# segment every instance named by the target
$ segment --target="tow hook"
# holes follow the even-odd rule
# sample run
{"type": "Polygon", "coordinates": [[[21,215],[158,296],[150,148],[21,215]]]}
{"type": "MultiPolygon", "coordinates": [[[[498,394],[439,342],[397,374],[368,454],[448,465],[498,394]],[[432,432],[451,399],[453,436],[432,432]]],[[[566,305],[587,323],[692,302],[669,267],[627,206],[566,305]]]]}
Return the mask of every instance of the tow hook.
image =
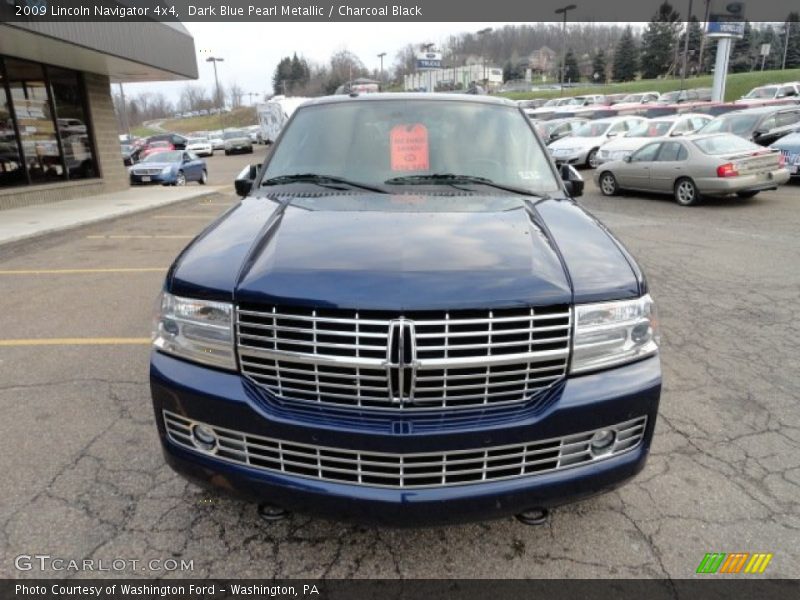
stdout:
{"type": "Polygon", "coordinates": [[[550,515],[550,511],[545,508],[532,508],[515,515],[515,518],[522,523],[529,526],[539,526],[544,525],[548,522],[550,515]]]}
{"type": "Polygon", "coordinates": [[[260,503],[257,508],[258,516],[263,520],[269,522],[274,522],[282,520],[289,516],[289,511],[279,506],[269,503],[260,503]]]}

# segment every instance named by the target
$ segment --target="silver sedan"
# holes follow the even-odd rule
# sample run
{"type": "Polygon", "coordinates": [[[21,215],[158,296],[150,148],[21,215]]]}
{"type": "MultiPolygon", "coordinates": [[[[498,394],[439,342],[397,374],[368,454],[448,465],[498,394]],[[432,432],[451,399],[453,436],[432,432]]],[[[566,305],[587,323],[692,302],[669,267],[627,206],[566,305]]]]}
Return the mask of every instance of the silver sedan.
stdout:
{"type": "Polygon", "coordinates": [[[704,196],[726,196],[735,194],[742,198],[751,198],[761,191],[773,189],[787,181],[790,176],[780,152],[762,147],[730,134],[695,135],[677,139],[663,139],[649,143],[624,159],[605,163],[595,171],[594,180],[603,195],[610,196],[625,190],[631,190],[671,194],[679,204],[686,206],[695,204],[704,196]]]}

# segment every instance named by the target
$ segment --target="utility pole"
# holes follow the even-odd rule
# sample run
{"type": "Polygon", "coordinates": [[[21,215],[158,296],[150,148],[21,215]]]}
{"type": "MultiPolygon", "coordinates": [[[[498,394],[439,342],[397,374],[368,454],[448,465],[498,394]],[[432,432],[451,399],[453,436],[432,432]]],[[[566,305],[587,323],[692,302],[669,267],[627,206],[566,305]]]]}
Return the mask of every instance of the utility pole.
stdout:
{"type": "Polygon", "coordinates": [[[560,73],[560,96],[563,96],[565,69],[566,47],[566,31],[567,15],[568,11],[576,9],[576,4],[571,4],[555,10],[555,14],[559,14],[563,15],[562,34],[562,51],[560,73]]]}
{"type": "Polygon", "coordinates": [[[481,53],[483,72],[483,85],[488,89],[488,82],[486,70],[485,43],[485,36],[494,29],[490,27],[488,27],[478,31],[477,33],[481,38],[481,53]]]}
{"type": "Polygon", "coordinates": [[[382,52],[377,55],[377,56],[380,60],[380,83],[382,88],[384,78],[383,71],[383,65],[384,57],[386,56],[386,52],[382,52]]]}
{"type": "Polygon", "coordinates": [[[220,89],[217,70],[217,62],[223,62],[225,58],[215,57],[211,56],[206,59],[206,62],[210,62],[213,64],[216,90],[216,103],[221,125],[222,125],[222,111],[220,89]]]}
{"type": "Polygon", "coordinates": [[[791,28],[791,24],[788,20],[784,24],[785,32],[785,36],[783,56],[782,61],[781,70],[784,70],[786,67],[787,54],[789,42],[791,28]]]}
{"type": "Polygon", "coordinates": [[[680,90],[684,90],[684,83],[687,73],[688,51],[690,19],[691,20],[693,0],[689,0],[686,24],[685,33],[683,60],[681,75],[681,81],[680,90]]]}
{"type": "Polygon", "coordinates": [[[698,60],[698,73],[703,72],[703,57],[705,46],[706,37],[705,30],[708,24],[709,17],[710,11],[710,0],[705,0],[705,10],[703,24],[703,34],[701,38],[698,60]]]}

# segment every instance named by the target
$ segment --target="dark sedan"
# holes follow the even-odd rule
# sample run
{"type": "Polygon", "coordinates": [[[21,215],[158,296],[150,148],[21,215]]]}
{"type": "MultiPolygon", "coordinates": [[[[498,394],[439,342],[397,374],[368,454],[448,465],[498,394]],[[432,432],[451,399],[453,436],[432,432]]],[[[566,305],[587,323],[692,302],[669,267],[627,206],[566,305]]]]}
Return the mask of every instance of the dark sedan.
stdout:
{"type": "Polygon", "coordinates": [[[515,515],[526,524],[542,523],[549,507],[608,491],[633,477],[644,467],[657,419],[661,382],[656,311],[643,272],[620,242],[570,197],[581,193],[583,181],[572,167],[557,168],[520,108],[510,101],[483,96],[440,94],[373,94],[319,98],[299,107],[261,168],[246,169],[239,192],[249,194],[187,246],[167,272],[154,324],[150,379],[155,418],[166,461],[179,473],[210,486],[256,500],[265,520],[281,519],[291,509],[342,518],[408,525],[479,520],[515,515]]]}
{"type": "Polygon", "coordinates": [[[207,167],[206,162],[190,152],[177,150],[172,150],[149,155],[139,163],[129,169],[130,183],[133,185],[156,184],[181,186],[190,181],[198,181],[201,185],[207,183],[207,167]]]}
{"type": "Polygon", "coordinates": [[[723,133],[732,133],[763,146],[769,145],[786,135],[794,131],[800,122],[800,106],[768,106],[734,111],[718,116],[697,132],[702,134],[723,133]]]}

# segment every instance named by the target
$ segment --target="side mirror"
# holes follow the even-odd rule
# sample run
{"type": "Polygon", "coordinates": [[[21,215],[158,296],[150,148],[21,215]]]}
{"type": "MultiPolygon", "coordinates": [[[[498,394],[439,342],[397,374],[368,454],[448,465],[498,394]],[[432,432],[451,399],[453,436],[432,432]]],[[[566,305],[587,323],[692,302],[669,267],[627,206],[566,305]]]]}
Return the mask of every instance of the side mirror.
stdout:
{"type": "Polygon", "coordinates": [[[753,131],[753,137],[756,138],[766,135],[769,132],[769,130],[763,128],[759,128],[753,131]]]}
{"type": "Polygon", "coordinates": [[[619,134],[619,132],[609,132],[606,137],[609,138],[613,138],[618,136],[619,134]]]}
{"type": "Polygon", "coordinates": [[[258,173],[260,165],[256,164],[250,164],[242,170],[234,181],[235,190],[238,196],[245,197],[250,194],[254,182],[258,177],[258,173]]]}
{"type": "Polygon", "coordinates": [[[584,180],[578,172],[572,165],[565,164],[561,166],[561,177],[565,185],[566,190],[569,196],[573,198],[579,197],[583,195],[584,185],[584,180]]]}
{"type": "Polygon", "coordinates": [[[672,137],[675,137],[682,136],[684,133],[680,131],[674,131],[670,133],[671,138],[672,137]]]}
{"type": "Polygon", "coordinates": [[[628,155],[623,158],[624,162],[628,163],[632,162],[632,155],[628,155]]]}

